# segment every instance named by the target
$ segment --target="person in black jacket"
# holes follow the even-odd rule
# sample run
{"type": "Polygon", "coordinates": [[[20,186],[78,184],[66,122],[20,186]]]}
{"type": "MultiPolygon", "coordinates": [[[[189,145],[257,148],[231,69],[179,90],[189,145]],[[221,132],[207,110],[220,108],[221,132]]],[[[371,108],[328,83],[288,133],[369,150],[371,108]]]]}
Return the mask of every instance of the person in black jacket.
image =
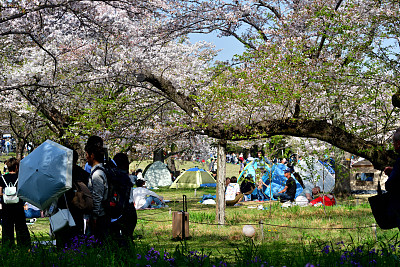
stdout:
{"type": "MultiPolygon", "coordinates": [[[[119,244],[124,246],[128,243],[132,241],[133,237],[133,233],[137,223],[137,215],[132,196],[133,184],[131,180],[131,183],[127,183],[126,186],[129,186],[129,196],[130,196],[128,205],[125,206],[123,212],[122,210],[122,215],[119,219],[115,220],[111,223],[111,233],[114,239],[116,239],[119,243],[119,244]]],[[[129,163],[128,156],[123,153],[117,153],[113,159],[120,171],[128,177],[129,171],[129,163]]]]}
{"type": "Polygon", "coordinates": [[[56,239],[56,243],[57,247],[63,248],[70,245],[73,237],[84,235],[84,211],[79,209],[72,203],[72,199],[74,198],[77,187],[77,183],[80,182],[84,183],[87,187],[89,178],[89,174],[77,165],[78,157],[78,153],[73,149],[73,158],[72,181],[72,188],[66,192],[59,198],[57,204],[57,208],[64,209],[68,208],[75,222],[76,226],[72,227],[67,227],[55,233],[56,239]]]}
{"type": "Polygon", "coordinates": [[[296,182],[291,176],[291,170],[290,168],[286,168],[288,169],[284,170],[284,175],[287,179],[284,189],[277,193],[274,193],[273,196],[275,198],[279,198],[281,202],[290,201],[294,201],[296,192],[296,182]]]}
{"type": "Polygon", "coordinates": [[[15,246],[14,235],[14,225],[15,227],[16,237],[18,246],[25,247],[29,247],[31,244],[31,240],[29,231],[27,227],[24,209],[24,203],[20,198],[18,203],[12,204],[5,204],[3,198],[3,190],[10,184],[15,185],[18,179],[19,164],[19,160],[15,158],[11,158],[6,161],[7,168],[9,172],[3,176],[4,180],[2,178],[0,181],[0,196],[2,196],[1,202],[3,210],[2,227],[2,244],[4,247],[15,246]]]}

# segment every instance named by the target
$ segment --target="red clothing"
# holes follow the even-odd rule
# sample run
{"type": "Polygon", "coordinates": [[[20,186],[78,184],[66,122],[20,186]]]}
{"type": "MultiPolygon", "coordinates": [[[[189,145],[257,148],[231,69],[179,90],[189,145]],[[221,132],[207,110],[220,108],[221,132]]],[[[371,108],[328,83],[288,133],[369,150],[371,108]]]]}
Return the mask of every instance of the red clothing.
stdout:
{"type": "Polygon", "coordinates": [[[320,202],[324,204],[326,206],[332,206],[336,204],[335,198],[334,197],[331,199],[326,196],[324,196],[324,202],[322,198],[323,197],[319,197],[310,202],[313,205],[320,202]]]}

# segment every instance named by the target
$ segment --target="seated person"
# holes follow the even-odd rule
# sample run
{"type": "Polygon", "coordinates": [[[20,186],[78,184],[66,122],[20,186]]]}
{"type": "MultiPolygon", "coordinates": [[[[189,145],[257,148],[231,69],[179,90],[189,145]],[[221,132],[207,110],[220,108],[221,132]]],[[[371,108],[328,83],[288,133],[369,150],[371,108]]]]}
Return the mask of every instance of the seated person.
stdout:
{"type": "Polygon", "coordinates": [[[163,197],[160,196],[144,187],[145,183],[145,181],[141,179],[137,179],[139,180],[136,180],[136,184],[137,188],[135,188],[132,192],[133,201],[136,209],[156,208],[167,207],[169,207],[163,203],[163,197]],[[150,204],[154,201],[156,205],[152,205],[150,204]]]}
{"type": "Polygon", "coordinates": [[[240,191],[240,187],[238,183],[237,184],[237,179],[234,175],[230,180],[230,182],[227,187],[226,190],[225,195],[226,205],[228,206],[232,206],[239,202],[240,200],[243,196],[240,191]]]}
{"type": "Polygon", "coordinates": [[[268,200],[269,198],[269,197],[265,195],[264,191],[267,186],[267,184],[265,184],[261,177],[260,177],[258,181],[257,192],[257,200],[260,201],[268,200]]]}
{"type": "Polygon", "coordinates": [[[229,177],[227,177],[226,180],[225,189],[225,193],[226,191],[226,190],[231,181],[229,177]]]}
{"type": "Polygon", "coordinates": [[[273,196],[275,198],[279,198],[281,202],[289,201],[293,201],[295,197],[296,191],[296,184],[295,180],[291,177],[291,169],[288,168],[284,170],[284,175],[287,179],[284,189],[277,193],[274,193],[273,196]]]}
{"type": "Polygon", "coordinates": [[[324,195],[315,199],[309,203],[309,205],[318,206],[323,205],[328,206],[332,206],[336,204],[336,202],[334,196],[331,194],[327,194],[325,195],[324,195]]]}
{"type": "Polygon", "coordinates": [[[42,217],[42,213],[39,208],[38,208],[31,204],[27,202],[26,202],[24,206],[25,217],[28,218],[38,218],[42,217]]]}
{"type": "Polygon", "coordinates": [[[244,195],[244,201],[251,201],[251,195],[256,187],[253,181],[253,176],[252,174],[248,174],[244,179],[240,186],[240,190],[244,195]]]}
{"type": "Polygon", "coordinates": [[[319,186],[315,186],[315,187],[311,189],[307,187],[305,188],[304,189],[295,200],[295,203],[299,206],[307,206],[314,198],[316,196],[320,193],[320,188],[319,186]]]}

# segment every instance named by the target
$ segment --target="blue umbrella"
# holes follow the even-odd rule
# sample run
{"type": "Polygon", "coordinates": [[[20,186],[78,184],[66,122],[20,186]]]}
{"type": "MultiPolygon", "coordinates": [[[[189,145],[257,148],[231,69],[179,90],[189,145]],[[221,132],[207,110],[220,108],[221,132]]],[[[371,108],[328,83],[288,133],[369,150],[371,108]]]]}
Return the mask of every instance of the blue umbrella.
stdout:
{"type": "Polygon", "coordinates": [[[17,195],[24,200],[43,210],[49,207],[53,201],[57,200],[61,195],[72,187],[72,177],[73,155],[73,151],[61,145],[49,140],[48,139],[20,162],[17,195]]]}

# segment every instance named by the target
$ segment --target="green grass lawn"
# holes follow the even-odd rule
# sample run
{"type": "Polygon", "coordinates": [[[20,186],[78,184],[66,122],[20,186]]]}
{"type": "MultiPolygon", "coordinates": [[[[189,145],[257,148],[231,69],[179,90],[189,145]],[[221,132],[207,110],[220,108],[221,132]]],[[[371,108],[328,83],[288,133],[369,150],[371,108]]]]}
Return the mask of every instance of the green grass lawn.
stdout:
{"type": "MultiPolygon", "coordinates": [[[[153,248],[159,251],[175,251],[177,247],[184,247],[191,251],[202,251],[215,259],[222,259],[228,263],[233,263],[245,257],[243,253],[258,255],[262,251],[261,255],[268,255],[270,262],[283,262],[289,266],[302,266],[295,262],[298,261],[303,263],[309,261],[305,257],[320,257],[324,255],[321,251],[327,246],[334,247],[343,242],[349,248],[355,248],[359,246],[368,246],[372,247],[398,241],[389,241],[393,237],[397,238],[398,230],[380,230],[378,226],[377,235],[370,226],[375,223],[368,204],[363,200],[358,201],[359,205],[341,200],[336,207],[303,207],[281,208],[281,204],[276,202],[269,203],[245,202],[240,207],[226,207],[226,225],[222,226],[215,224],[216,210],[215,205],[205,205],[198,203],[203,194],[215,194],[215,189],[172,189],[162,188],[155,191],[169,201],[168,208],[138,211],[138,223],[134,233],[141,239],[135,240],[135,244],[141,247],[153,248]],[[172,240],[172,213],[182,210],[182,195],[187,195],[188,203],[190,239],[185,242],[172,240]],[[252,225],[257,232],[251,241],[243,235],[242,230],[244,225],[252,225]],[[289,261],[282,261],[278,255],[285,255],[289,261]],[[262,204],[265,209],[261,210],[254,208],[262,204]],[[294,257],[291,262],[289,257],[294,257]],[[304,257],[300,261],[298,257],[304,257]]],[[[40,240],[48,239],[49,222],[47,218],[42,218],[28,228],[40,240]]]]}
{"type": "MultiPolygon", "coordinates": [[[[22,265],[65,266],[88,265],[96,265],[101,259],[102,265],[115,266],[225,266],[224,264],[239,266],[304,266],[308,263],[323,266],[359,266],[387,266],[400,265],[399,252],[398,230],[382,230],[378,228],[376,232],[371,227],[375,222],[366,198],[357,199],[338,199],[338,205],[333,207],[303,207],[281,208],[281,204],[276,202],[241,202],[242,206],[226,208],[226,224],[222,226],[216,223],[216,205],[203,205],[198,202],[204,194],[215,194],[215,188],[183,189],[160,188],[154,191],[168,201],[169,208],[137,211],[138,221],[135,231],[135,247],[128,253],[117,248],[101,250],[94,248],[76,251],[67,250],[75,261],[66,260],[58,250],[46,248],[37,254],[28,254],[29,261],[18,261],[22,265]],[[188,204],[190,238],[185,241],[172,240],[172,213],[183,209],[182,197],[187,196],[188,204]],[[172,264],[159,258],[148,265],[147,255],[167,251],[177,262],[172,264]],[[255,229],[255,236],[251,239],[244,236],[242,230],[244,225],[252,225],[255,229]],[[200,254],[208,255],[209,263],[194,260],[200,254]],[[43,264],[42,258],[50,258],[47,264],[43,264]],[[260,205],[264,206],[262,210],[256,208],[260,205]],[[121,255],[128,257],[120,260],[121,255]]],[[[28,226],[36,241],[50,240],[48,218],[41,218],[34,224],[28,226]]],[[[0,257],[4,262],[17,262],[19,253],[9,254],[2,253],[0,257]]],[[[228,176],[237,175],[239,166],[227,164],[228,176]]],[[[178,169],[187,169],[199,165],[191,162],[181,162],[178,169]]],[[[143,168],[150,162],[139,162],[134,168],[143,168]]]]}

